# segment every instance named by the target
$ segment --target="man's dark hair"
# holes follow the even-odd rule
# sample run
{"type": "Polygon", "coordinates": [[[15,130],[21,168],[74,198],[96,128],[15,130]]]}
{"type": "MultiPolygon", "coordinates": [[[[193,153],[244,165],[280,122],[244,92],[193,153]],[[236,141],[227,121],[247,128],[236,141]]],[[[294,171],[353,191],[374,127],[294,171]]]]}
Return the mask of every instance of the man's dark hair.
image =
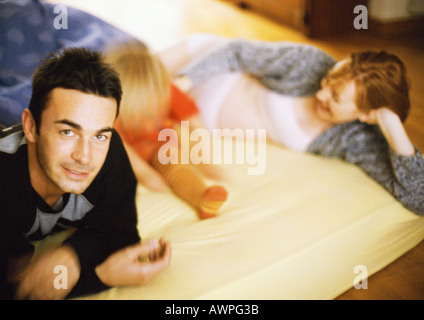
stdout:
{"type": "Polygon", "coordinates": [[[116,116],[118,116],[122,93],[121,85],[118,73],[108,64],[104,62],[102,54],[98,52],[83,48],[68,48],[49,55],[36,70],[32,78],[32,94],[29,106],[29,109],[34,119],[38,133],[41,123],[41,114],[47,105],[51,91],[56,88],[73,89],[85,93],[107,98],[114,98],[117,103],[117,112],[116,116]]]}

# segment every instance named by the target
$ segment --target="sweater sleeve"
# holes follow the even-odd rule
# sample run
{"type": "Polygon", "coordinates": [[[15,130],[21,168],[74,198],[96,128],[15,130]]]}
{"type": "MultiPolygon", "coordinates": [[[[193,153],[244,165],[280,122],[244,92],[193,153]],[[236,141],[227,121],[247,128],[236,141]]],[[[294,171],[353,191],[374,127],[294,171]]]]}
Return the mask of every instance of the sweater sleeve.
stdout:
{"type": "Polygon", "coordinates": [[[246,73],[258,79],[268,89],[284,94],[294,96],[305,96],[313,94],[319,89],[320,81],[336,61],[330,56],[314,46],[287,42],[248,41],[243,39],[232,40],[211,52],[199,60],[194,61],[182,69],[178,75],[187,75],[195,86],[216,75],[228,72],[241,72],[246,73]]]}
{"type": "MultiPolygon", "coordinates": [[[[34,251],[34,247],[24,238],[24,236],[15,231],[20,229],[17,222],[11,216],[8,220],[7,214],[2,215],[2,221],[0,224],[0,294],[0,300],[9,300],[14,299],[15,288],[13,284],[8,281],[8,273],[11,271],[10,264],[13,259],[22,257],[26,255],[32,255],[34,251]]],[[[0,207],[4,208],[4,202],[0,202],[0,207]]]]}
{"type": "Polygon", "coordinates": [[[116,137],[111,142],[110,150],[104,166],[85,194],[89,198],[95,199],[96,205],[94,209],[88,213],[81,226],[65,244],[69,245],[74,248],[78,256],[81,268],[81,273],[79,281],[69,297],[98,292],[107,288],[98,278],[94,271],[95,267],[106,259],[113,252],[140,241],[137,226],[137,213],[135,201],[137,182],[132,170],[121,140],[116,132],[112,135],[116,137]]]}
{"type": "Polygon", "coordinates": [[[405,207],[411,211],[419,215],[424,215],[424,160],[421,153],[417,148],[415,156],[403,156],[396,153],[385,143],[378,147],[370,141],[369,143],[361,143],[356,146],[351,146],[346,153],[346,161],[357,165],[361,168],[372,178],[380,184],[398,200],[405,207]]]}
{"type": "MultiPolygon", "coordinates": [[[[32,226],[34,218],[35,210],[30,210],[35,208],[33,201],[34,200],[27,170],[25,170],[27,157],[26,146],[23,146],[15,152],[17,153],[11,154],[0,152],[0,259],[0,300],[5,299],[13,299],[15,289],[13,284],[9,282],[10,271],[18,271],[13,269],[11,263],[14,259],[32,255],[34,251],[34,246],[26,239],[25,234],[32,226]]],[[[7,139],[7,132],[11,133],[15,133],[20,129],[16,128],[13,129],[9,128],[0,133],[7,139]]]]}
{"type": "Polygon", "coordinates": [[[416,147],[416,152],[414,156],[403,156],[396,153],[391,149],[377,125],[371,126],[357,121],[349,123],[335,126],[329,129],[311,143],[308,149],[309,152],[329,157],[335,157],[340,158],[359,167],[373,179],[381,185],[406,208],[419,215],[424,215],[424,159],[422,153],[416,147]]]}
{"type": "Polygon", "coordinates": [[[396,153],[392,150],[390,150],[391,155],[390,156],[394,175],[393,192],[398,200],[404,204],[409,209],[419,215],[424,216],[424,159],[421,151],[415,148],[416,152],[414,156],[403,156],[396,153]]]}

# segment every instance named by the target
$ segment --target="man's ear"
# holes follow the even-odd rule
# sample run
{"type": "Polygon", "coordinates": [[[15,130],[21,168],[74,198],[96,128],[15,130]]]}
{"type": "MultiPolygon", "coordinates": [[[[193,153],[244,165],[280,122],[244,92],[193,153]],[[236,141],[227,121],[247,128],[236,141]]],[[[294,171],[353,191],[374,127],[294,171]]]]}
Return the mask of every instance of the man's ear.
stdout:
{"type": "Polygon", "coordinates": [[[22,120],[23,130],[27,140],[30,142],[35,143],[37,135],[35,122],[31,113],[29,109],[25,109],[22,114],[22,120]]]}

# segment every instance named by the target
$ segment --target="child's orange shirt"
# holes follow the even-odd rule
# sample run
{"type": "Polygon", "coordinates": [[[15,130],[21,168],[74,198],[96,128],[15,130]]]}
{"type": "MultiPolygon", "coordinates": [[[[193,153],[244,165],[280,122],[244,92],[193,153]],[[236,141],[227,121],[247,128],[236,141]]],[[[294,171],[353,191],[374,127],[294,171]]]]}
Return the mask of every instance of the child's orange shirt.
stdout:
{"type": "Polygon", "coordinates": [[[170,106],[170,110],[169,115],[156,125],[155,129],[147,131],[141,123],[136,131],[123,130],[122,126],[117,123],[115,127],[122,139],[134,149],[140,157],[147,161],[151,159],[153,153],[166,142],[158,141],[159,132],[164,129],[172,127],[174,123],[178,123],[198,114],[199,110],[194,101],[186,94],[174,85],[171,85],[170,106]]]}

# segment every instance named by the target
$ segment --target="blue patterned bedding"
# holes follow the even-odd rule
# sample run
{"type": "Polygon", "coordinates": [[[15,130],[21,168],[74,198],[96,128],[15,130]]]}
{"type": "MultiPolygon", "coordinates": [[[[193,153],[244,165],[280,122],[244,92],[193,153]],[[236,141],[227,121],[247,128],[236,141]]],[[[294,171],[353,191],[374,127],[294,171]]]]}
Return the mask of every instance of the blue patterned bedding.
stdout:
{"type": "Polygon", "coordinates": [[[36,0],[14,0],[8,1],[0,0],[0,124],[9,126],[20,122],[23,109],[27,108],[31,97],[31,77],[36,68],[48,52],[53,52],[66,47],[81,46],[96,50],[102,50],[105,46],[114,42],[135,40],[133,37],[96,17],[77,9],[36,0]]]}

